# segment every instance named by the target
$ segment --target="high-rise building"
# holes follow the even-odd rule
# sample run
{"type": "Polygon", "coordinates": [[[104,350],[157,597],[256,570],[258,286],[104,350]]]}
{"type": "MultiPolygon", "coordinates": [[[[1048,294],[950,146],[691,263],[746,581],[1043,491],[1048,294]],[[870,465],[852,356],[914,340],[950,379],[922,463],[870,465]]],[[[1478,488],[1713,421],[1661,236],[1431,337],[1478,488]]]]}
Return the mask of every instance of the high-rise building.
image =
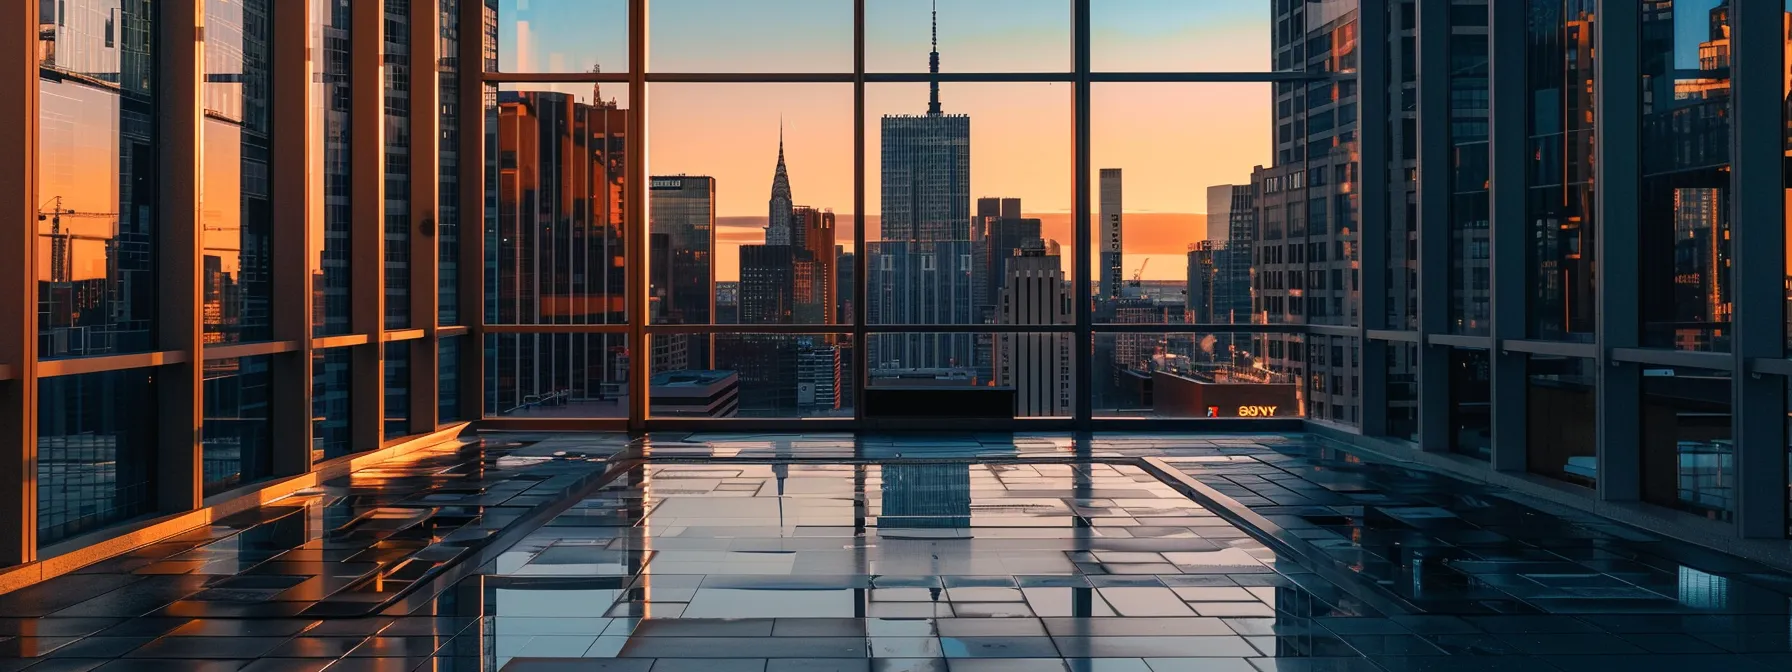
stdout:
{"type": "MultiPolygon", "coordinates": [[[[869,245],[869,316],[872,324],[972,324],[975,317],[973,254],[970,232],[970,116],[944,114],[939,97],[937,32],[929,69],[934,74],[927,113],[918,115],[885,115],[881,121],[881,241],[869,245]]],[[[974,347],[973,334],[887,334],[872,341],[870,356],[873,368],[937,369],[971,366],[974,347]]]]}
{"type": "Polygon", "coordinates": [[[488,282],[496,283],[499,297],[488,306],[488,321],[497,324],[612,324],[624,321],[623,261],[624,251],[620,203],[624,165],[622,146],[628,112],[611,102],[591,104],[565,93],[501,91],[496,110],[487,116],[504,162],[497,172],[494,248],[487,253],[488,282]]]}
{"type": "Polygon", "coordinates": [[[834,271],[834,286],[836,290],[835,299],[832,304],[835,308],[834,324],[850,324],[854,322],[856,313],[854,308],[855,292],[856,253],[843,251],[843,246],[836,245],[834,253],[835,264],[834,271]]]}
{"type": "MultiPolygon", "coordinates": [[[[1229,228],[1229,253],[1251,261],[1252,321],[1261,324],[1357,324],[1360,299],[1358,257],[1356,130],[1353,113],[1358,102],[1355,86],[1329,79],[1322,82],[1274,84],[1273,164],[1253,169],[1248,195],[1234,191],[1234,214],[1247,197],[1253,199],[1254,222],[1234,217],[1229,228]]],[[[1234,344],[1256,354],[1258,364],[1269,371],[1304,381],[1301,397],[1309,417],[1349,424],[1358,422],[1357,380],[1361,366],[1330,354],[1357,348],[1356,337],[1324,334],[1264,333],[1234,344]]],[[[1328,3],[1278,3],[1273,24],[1289,27],[1272,33],[1274,60],[1290,69],[1324,74],[1356,68],[1355,5],[1328,3]],[[1328,50],[1310,50],[1308,44],[1329,44],[1328,50]]],[[[1408,203],[1402,193],[1391,202],[1408,203]]]]}
{"type": "Polygon", "coordinates": [[[836,217],[834,211],[796,205],[793,212],[792,229],[794,256],[792,309],[794,322],[800,324],[830,324],[841,323],[837,313],[839,295],[837,271],[836,217]]]}
{"type": "Polygon", "coordinates": [[[1039,218],[1021,218],[1021,198],[978,198],[977,213],[973,225],[973,233],[981,233],[981,244],[977,251],[979,264],[984,268],[980,296],[982,304],[978,317],[981,322],[993,321],[998,308],[1004,280],[1008,277],[1006,267],[1022,248],[1023,244],[1041,239],[1043,226],[1039,218]]]}
{"type": "Polygon", "coordinates": [[[795,253],[790,245],[743,245],[739,247],[740,290],[739,305],[741,324],[791,324],[793,319],[792,301],[795,296],[794,279],[795,253]]]}
{"type": "Polygon", "coordinates": [[[1118,301],[1122,298],[1124,285],[1123,250],[1123,221],[1122,170],[1118,168],[1106,168],[1099,171],[1099,236],[1096,242],[1099,250],[1099,274],[1097,312],[1098,319],[1112,317],[1118,301]]]}
{"type": "MultiPolygon", "coordinates": [[[[993,379],[997,385],[1015,388],[1016,417],[1060,417],[1072,414],[1074,398],[1072,335],[1063,333],[1003,333],[995,336],[995,359],[993,379]]],[[[1004,325],[1062,326],[1074,323],[1073,295],[1064,276],[1060,255],[1043,241],[1036,239],[1026,242],[1006,262],[997,323],[1004,325]]]]}
{"type": "MultiPolygon", "coordinates": [[[[649,299],[650,319],[658,324],[711,324],[715,316],[715,270],[713,254],[715,249],[716,181],[712,176],[652,176],[649,186],[649,230],[650,238],[649,299]]],[[[678,335],[689,342],[685,348],[689,366],[707,370],[713,365],[712,338],[694,335],[678,335]]]]}

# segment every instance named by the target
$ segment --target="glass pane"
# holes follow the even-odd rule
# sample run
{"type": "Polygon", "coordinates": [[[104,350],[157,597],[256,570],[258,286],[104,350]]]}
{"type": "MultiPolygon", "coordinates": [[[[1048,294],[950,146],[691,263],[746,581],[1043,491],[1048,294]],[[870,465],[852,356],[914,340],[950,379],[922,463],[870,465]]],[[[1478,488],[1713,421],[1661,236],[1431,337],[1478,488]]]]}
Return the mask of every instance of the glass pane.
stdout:
{"type": "Polygon", "coordinates": [[[315,463],[358,452],[351,444],[349,432],[352,361],[350,348],[341,347],[314,351],[312,357],[312,387],[311,414],[313,426],[312,462],[315,463]]]}
{"type": "Polygon", "coordinates": [[[1302,413],[1300,374],[1271,369],[1265,360],[1285,348],[1300,348],[1299,344],[1273,340],[1264,334],[1202,333],[1095,333],[1091,391],[1094,414],[1109,417],[1234,418],[1267,418],[1300,417],[1302,413]]]}
{"type": "Polygon", "coordinates": [[[865,7],[866,71],[874,72],[924,73],[936,64],[941,73],[1054,72],[1072,72],[1072,48],[1071,1],[1062,0],[867,0],[865,7]]]}
{"type": "MultiPolygon", "coordinates": [[[[1321,57],[1332,54],[1335,43],[1320,41],[1310,44],[1298,26],[1350,26],[1345,35],[1354,36],[1355,0],[1316,2],[1272,2],[1268,0],[1248,0],[1229,2],[1174,0],[1093,0],[1091,7],[1091,61],[1093,70],[1131,72],[1185,71],[1253,72],[1299,70],[1307,65],[1307,56],[1321,57]]],[[[1331,31],[1314,31],[1329,38],[1331,31]]]]}
{"type": "Polygon", "coordinates": [[[440,0],[442,26],[439,50],[437,85],[439,94],[438,183],[437,230],[438,244],[438,321],[444,325],[462,325],[460,293],[458,289],[460,265],[460,209],[459,155],[462,112],[460,102],[458,49],[460,0],[440,0]]]}
{"type": "Polygon", "coordinates": [[[1480,1],[1452,6],[1450,45],[1450,135],[1451,149],[1449,219],[1450,232],[1448,270],[1450,332],[1460,334],[1487,335],[1490,315],[1489,210],[1488,190],[1489,176],[1488,130],[1489,70],[1486,2],[1480,1]]]}
{"type": "MultiPolygon", "coordinates": [[[[869,338],[866,414],[870,417],[942,417],[995,420],[1022,417],[1069,417],[1075,412],[1075,337],[1069,332],[1029,332],[1025,333],[870,333],[869,338]],[[968,359],[945,359],[946,353],[969,352],[968,359]]],[[[1005,290],[1004,317],[1022,319],[1004,324],[1069,325],[1073,319],[1067,284],[1057,267],[1039,268],[1033,263],[1040,257],[1016,257],[1011,271],[1016,281],[1005,290]]]]}
{"type": "Polygon", "coordinates": [[[384,9],[385,89],[383,93],[385,181],[384,322],[387,329],[405,329],[411,325],[410,293],[411,289],[410,157],[411,137],[409,125],[411,88],[409,11],[411,2],[426,2],[430,0],[383,0],[384,9]]]}
{"type": "Polygon", "coordinates": [[[628,380],[631,368],[626,336],[619,334],[486,334],[485,339],[485,417],[612,418],[626,418],[628,411],[628,380]]]}
{"type": "Polygon", "coordinates": [[[38,503],[37,540],[40,547],[156,510],[157,408],[154,369],[133,369],[100,373],[46,378],[38,382],[38,449],[36,483],[38,503]]]}
{"type": "Polygon", "coordinates": [[[384,343],[384,405],[383,436],[388,440],[410,434],[411,352],[414,341],[401,341],[384,343]]]}
{"type": "Polygon", "coordinates": [[[650,416],[658,418],[724,418],[741,417],[774,418],[852,417],[852,342],[847,334],[656,334],[650,337],[652,351],[649,387],[650,416]],[[713,360],[704,362],[698,353],[713,353],[713,360]]]}
{"type": "Polygon", "coordinates": [[[1530,472],[1587,487],[1596,487],[1598,475],[1596,428],[1596,365],[1592,360],[1531,355],[1527,364],[1526,412],[1527,428],[1527,465],[1530,472]]]}
{"type": "Polygon", "coordinates": [[[1528,334],[1533,338],[1592,342],[1596,321],[1594,261],[1596,252],[1594,241],[1596,208],[1594,199],[1595,105],[1594,0],[1527,0],[1530,19],[1526,50],[1527,119],[1528,151],[1527,179],[1528,301],[1528,334]]]}
{"type": "Polygon", "coordinates": [[[1729,372],[1683,367],[1649,367],[1642,372],[1642,485],[1644,501],[1696,513],[1715,520],[1730,521],[1734,516],[1735,458],[1732,436],[1732,383],[1729,372]]]}
{"type": "Polygon", "coordinates": [[[486,323],[491,324],[612,324],[625,322],[623,211],[627,108],[624,85],[562,84],[505,85],[486,101],[486,196],[488,229],[486,235],[486,323]]]}
{"type": "Polygon", "coordinates": [[[203,375],[203,399],[204,405],[202,451],[204,493],[208,496],[263,479],[272,474],[270,407],[272,356],[258,356],[205,361],[203,375]]]}
{"type": "Polygon", "coordinates": [[[853,3],[849,0],[652,0],[648,34],[650,70],[658,72],[677,73],[723,72],[772,73],[852,72],[853,65],[853,3]]]}
{"type": "MultiPolygon", "coordinates": [[[[524,73],[628,72],[628,0],[497,0],[495,15],[492,0],[484,0],[487,24],[484,28],[488,54],[495,50],[497,71],[524,73]]],[[[487,63],[484,70],[491,72],[493,64],[487,63]]]]}
{"type": "MultiPolygon", "coordinates": [[[[1069,85],[1053,83],[1001,84],[944,84],[936,95],[925,83],[866,86],[867,159],[867,195],[877,227],[867,230],[868,318],[872,324],[988,324],[997,321],[1004,261],[1024,252],[1054,259],[1067,275],[1072,241],[1069,222],[1071,125],[1068,113],[1069,85]]],[[[973,360],[966,339],[942,339],[957,349],[937,350],[907,364],[925,368],[960,366],[973,360]]]]}
{"type": "Polygon", "coordinates": [[[318,251],[311,264],[314,307],[313,336],[342,335],[350,330],[350,304],[351,274],[349,269],[352,216],[350,207],[351,177],[349,153],[352,139],[350,120],[351,80],[349,65],[350,9],[346,0],[312,0],[311,32],[314,75],[311,96],[311,140],[314,150],[311,160],[314,207],[309,235],[311,248],[318,251]]]}
{"type": "Polygon", "coordinates": [[[1419,356],[1417,346],[1409,343],[1386,343],[1389,366],[1386,381],[1386,387],[1388,399],[1386,425],[1389,436],[1417,442],[1418,422],[1418,399],[1416,374],[1419,356]]]}
{"type": "Polygon", "coordinates": [[[1639,294],[1644,346],[1727,353],[1732,310],[1730,280],[1731,250],[1730,92],[1729,3],[1722,0],[1689,0],[1649,6],[1642,19],[1642,112],[1639,294]]]}
{"type": "Polygon", "coordinates": [[[438,424],[446,424],[467,419],[461,408],[461,391],[460,360],[463,337],[456,336],[443,338],[439,342],[438,367],[439,373],[438,396],[438,424]]]}
{"type": "Polygon", "coordinates": [[[153,349],[157,299],[155,238],[158,183],[158,159],[154,130],[157,107],[154,62],[155,7],[148,3],[114,4],[108,12],[96,6],[78,6],[52,22],[45,22],[39,32],[37,187],[37,247],[40,357],[45,359],[140,352],[153,349]]]}
{"type": "Polygon", "coordinates": [[[205,343],[264,341],[271,338],[270,166],[269,161],[270,50],[267,3],[239,0],[209,0],[205,5],[204,83],[203,162],[200,213],[203,247],[203,328],[205,343]]]}
{"type": "Polygon", "coordinates": [[[852,92],[847,84],[653,84],[649,160],[653,172],[649,192],[650,266],[650,317],[655,324],[834,324],[851,319],[850,305],[839,300],[852,291],[839,283],[842,266],[849,263],[857,221],[853,211],[852,92]]]}
{"type": "Polygon", "coordinates": [[[1484,350],[1451,349],[1449,355],[1449,394],[1450,448],[1452,452],[1484,460],[1491,458],[1491,401],[1489,352],[1484,350]]]}
{"type": "MultiPolygon", "coordinates": [[[[1273,166],[1274,90],[1272,84],[1156,84],[1102,83],[1093,85],[1091,103],[1091,146],[1096,207],[1090,233],[1097,246],[1090,275],[1096,285],[1095,319],[1099,322],[1208,323],[1253,323],[1253,269],[1265,284],[1258,296],[1287,295],[1282,276],[1303,271],[1283,271],[1281,258],[1265,253],[1264,264],[1253,264],[1258,236],[1258,197],[1253,184],[1268,175],[1292,172],[1273,166]]],[[[1279,190],[1265,195],[1279,214],[1284,199],[1279,190]]],[[[1273,240],[1265,236],[1264,247],[1285,245],[1280,227],[1273,240]]],[[[1304,189],[1295,201],[1305,204],[1304,189]]]]}

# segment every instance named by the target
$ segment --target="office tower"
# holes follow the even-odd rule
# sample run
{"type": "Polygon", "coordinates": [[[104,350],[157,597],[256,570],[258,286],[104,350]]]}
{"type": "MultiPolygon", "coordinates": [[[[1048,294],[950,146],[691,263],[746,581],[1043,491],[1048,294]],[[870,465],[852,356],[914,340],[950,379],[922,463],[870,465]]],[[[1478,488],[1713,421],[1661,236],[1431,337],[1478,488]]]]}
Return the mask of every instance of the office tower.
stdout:
{"type": "Polygon", "coordinates": [[[982,232],[982,245],[977,252],[985,274],[979,295],[982,301],[979,316],[979,322],[993,321],[999,305],[1003,283],[1007,276],[1006,265],[1021,249],[1024,243],[1039,240],[1042,234],[1041,221],[1036,218],[1022,219],[1021,214],[1021,200],[1017,198],[978,198],[973,230],[982,232]]]}
{"type": "Polygon", "coordinates": [[[1189,321],[1196,324],[1223,323],[1230,311],[1219,306],[1229,298],[1225,272],[1229,270],[1230,252],[1227,240],[1204,240],[1192,245],[1188,253],[1186,309],[1189,321]]]}
{"type": "Polygon", "coordinates": [[[1123,218],[1122,169],[1108,168],[1099,170],[1099,236],[1097,240],[1100,272],[1098,287],[1097,318],[1112,317],[1117,302],[1123,295],[1124,280],[1123,255],[1123,218]]]}
{"type": "MultiPolygon", "coordinates": [[[[650,177],[648,230],[651,236],[665,235],[650,238],[652,263],[649,270],[649,297],[652,321],[659,324],[712,324],[715,313],[714,270],[716,181],[712,176],[680,176],[650,177]]],[[[688,335],[687,358],[691,367],[705,369],[713,367],[712,338],[688,335]]]]}
{"type": "Polygon", "coordinates": [[[856,253],[842,251],[844,246],[836,245],[834,253],[835,265],[834,272],[836,293],[834,303],[835,309],[834,324],[850,324],[856,319],[854,306],[855,294],[856,253]]]}
{"type": "MultiPolygon", "coordinates": [[[[623,264],[624,250],[620,200],[625,189],[623,151],[627,112],[612,101],[584,102],[573,94],[545,91],[503,91],[486,117],[489,147],[505,160],[500,165],[487,158],[497,177],[495,197],[488,200],[487,281],[497,290],[485,308],[487,323],[519,325],[554,324],[615,324],[624,320],[623,264]]],[[[560,414],[573,403],[602,403],[607,414],[621,409],[611,392],[623,388],[624,374],[610,366],[622,337],[599,334],[518,334],[486,339],[486,411],[496,415],[560,414]]]]}
{"type": "MultiPolygon", "coordinates": [[[[1072,335],[1060,333],[1005,333],[996,335],[994,382],[998,385],[1015,388],[1016,417],[1066,416],[1072,414],[1074,389],[1072,335]]],[[[1024,244],[1006,264],[997,323],[1005,325],[1068,325],[1073,323],[1073,298],[1064,275],[1060,257],[1042,241],[1035,239],[1024,244]]]]}
{"type": "Polygon", "coordinates": [[[622,145],[627,113],[612,102],[589,104],[562,92],[500,92],[495,115],[488,115],[495,149],[508,159],[498,170],[494,218],[495,236],[486,263],[498,293],[488,310],[488,320],[496,324],[605,324],[623,321],[623,279],[613,270],[622,266],[624,251],[619,201],[624,187],[622,145]]]}
{"type": "MultiPolygon", "coordinates": [[[[1253,321],[1262,324],[1352,325],[1358,321],[1360,271],[1355,266],[1358,229],[1356,211],[1356,124],[1343,115],[1357,106],[1355,87],[1329,81],[1309,84],[1274,83],[1273,164],[1252,170],[1249,197],[1254,197],[1255,222],[1231,221],[1229,253],[1251,260],[1253,321]]],[[[1330,354],[1358,347],[1354,336],[1286,333],[1262,334],[1235,344],[1257,354],[1259,365],[1270,372],[1306,381],[1301,396],[1308,417],[1350,424],[1359,423],[1356,379],[1361,366],[1330,354]]],[[[1277,21],[1294,28],[1271,36],[1275,61],[1293,70],[1329,73],[1355,61],[1355,10],[1314,12],[1315,7],[1278,5],[1277,21]],[[1305,47],[1311,39],[1329,43],[1331,49],[1309,52],[1305,47]]],[[[1400,222],[1390,223],[1390,240],[1404,240],[1400,222]]],[[[1404,275],[1396,269],[1394,284],[1405,290],[1404,275]]],[[[1405,192],[1392,196],[1392,203],[1408,203],[1405,192]]],[[[1394,253],[1389,262],[1401,263],[1407,255],[1394,253]]],[[[1234,203],[1242,203],[1248,195],[1234,192],[1234,203]]],[[[1404,208],[1389,209],[1401,217],[1404,208]]]]}
{"type": "Polygon", "coordinates": [[[796,206],[793,211],[792,228],[794,255],[792,308],[794,322],[800,324],[835,324],[841,322],[836,313],[839,302],[839,287],[837,273],[836,215],[832,210],[820,210],[807,206],[796,206]]]}
{"type": "MultiPolygon", "coordinates": [[[[869,244],[869,317],[873,324],[971,324],[974,317],[970,198],[970,117],[943,113],[939,96],[937,30],[930,58],[930,102],[925,115],[885,115],[881,120],[881,242],[869,244]]],[[[872,368],[935,369],[971,366],[974,338],[969,334],[894,334],[873,339],[870,359],[872,368]]]]}

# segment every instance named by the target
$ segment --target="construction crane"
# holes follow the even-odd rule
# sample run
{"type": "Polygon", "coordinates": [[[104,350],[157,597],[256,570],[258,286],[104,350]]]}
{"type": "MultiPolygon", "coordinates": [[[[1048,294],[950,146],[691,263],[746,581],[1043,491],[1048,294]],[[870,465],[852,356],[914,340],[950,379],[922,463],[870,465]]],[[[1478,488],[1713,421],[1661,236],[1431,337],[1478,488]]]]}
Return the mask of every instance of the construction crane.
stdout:
{"type": "Polygon", "coordinates": [[[1142,276],[1151,259],[1147,257],[1135,273],[1131,279],[1130,286],[1134,288],[1138,288],[1142,286],[1142,276]]]}
{"type": "Polygon", "coordinates": [[[104,236],[63,233],[60,221],[65,218],[113,219],[115,224],[118,213],[102,213],[80,212],[62,207],[62,196],[56,196],[42,204],[38,210],[38,221],[49,221],[51,225],[51,282],[68,282],[71,276],[70,269],[72,265],[69,250],[70,239],[105,241],[112,241],[114,236],[108,235],[104,236]]]}

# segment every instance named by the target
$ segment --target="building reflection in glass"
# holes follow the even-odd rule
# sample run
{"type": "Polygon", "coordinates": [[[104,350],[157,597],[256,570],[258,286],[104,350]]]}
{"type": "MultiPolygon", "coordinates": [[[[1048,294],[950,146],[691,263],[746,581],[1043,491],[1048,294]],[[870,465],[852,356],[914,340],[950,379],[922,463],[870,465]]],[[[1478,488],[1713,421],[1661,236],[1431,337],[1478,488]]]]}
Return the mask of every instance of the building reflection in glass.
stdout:
{"type": "Polygon", "coordinates": [[[154,7],[151,3],[92,0],[64,0],[47,6],[39,33],[39,76],[37,189],[39,356],[45,359],[140,352],[152,349],[156,307],[155,260],[157,149],[155,136],[154,7]]]}

